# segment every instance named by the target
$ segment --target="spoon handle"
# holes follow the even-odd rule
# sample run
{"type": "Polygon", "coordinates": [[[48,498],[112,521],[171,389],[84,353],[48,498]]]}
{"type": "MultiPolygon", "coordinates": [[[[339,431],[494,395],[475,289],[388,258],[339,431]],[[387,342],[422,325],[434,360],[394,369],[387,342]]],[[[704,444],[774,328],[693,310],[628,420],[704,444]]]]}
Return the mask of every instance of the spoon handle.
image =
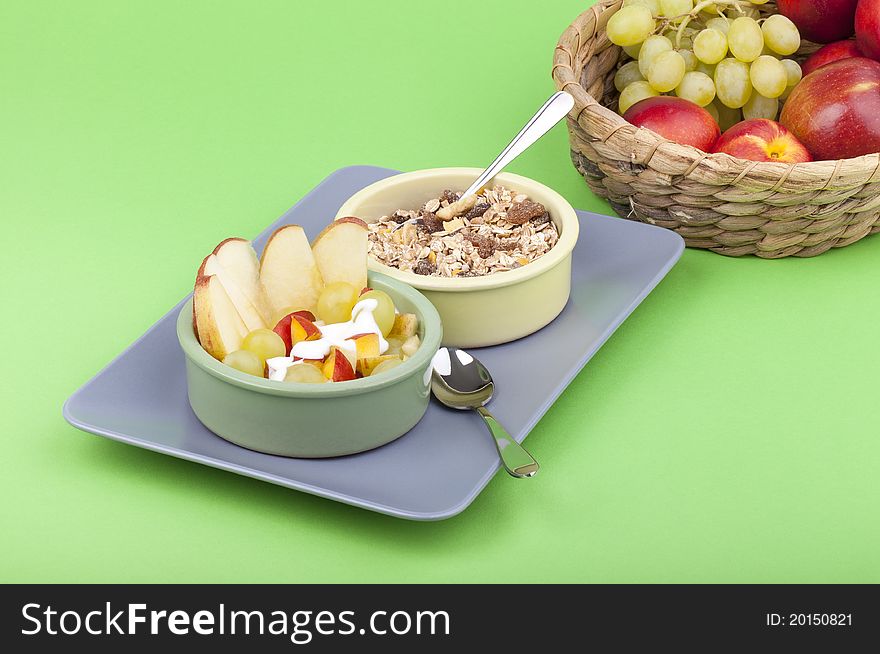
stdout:
{"type": "Polygon", "coordinates": [[[559,91],[552,96],[539,110],[490,165],[463,194],[462,198],[468,197],[481,189],[515,158],[534,143],[568,114],[574,106],[574,99],[570,94],[564,91],[559,91]]]}
{"type": "Polygon", "coordinates": [[[529,453],[518,443],[514,440],[492,414],[484,407],[478,407],[474,409],[482,416],[494,439],[503,464],[507,472],[514,477],[521,478],[534,476],[539,469],[539,465],[529,453]]]}

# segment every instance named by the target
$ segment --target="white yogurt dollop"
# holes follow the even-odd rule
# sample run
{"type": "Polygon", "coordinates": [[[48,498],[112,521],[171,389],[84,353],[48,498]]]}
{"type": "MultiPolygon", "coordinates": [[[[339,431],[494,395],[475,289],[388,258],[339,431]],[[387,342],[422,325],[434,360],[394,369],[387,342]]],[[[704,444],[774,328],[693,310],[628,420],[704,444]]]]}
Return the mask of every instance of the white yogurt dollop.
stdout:
{"type": "Polygon", "coordinates": [[[355,360],[356,346],[351,338],[356,335],[374,333],[378,335],[380,355],[388,350],[389,346],[376,322],[373,314],[378,306],[378,301],[374,299],[360,300],[353,308],[350,321],[320,326],[321,338],[313,341],[302,341],[294,345],[290,357],[279,357],[268,359],[267,363],[270,380],[283,381],[286,375],[287,369],[302,362],[294,359],[322,359],[329,354],[331,347],[336,346],[348,355],[350,360],[355,360]]]}

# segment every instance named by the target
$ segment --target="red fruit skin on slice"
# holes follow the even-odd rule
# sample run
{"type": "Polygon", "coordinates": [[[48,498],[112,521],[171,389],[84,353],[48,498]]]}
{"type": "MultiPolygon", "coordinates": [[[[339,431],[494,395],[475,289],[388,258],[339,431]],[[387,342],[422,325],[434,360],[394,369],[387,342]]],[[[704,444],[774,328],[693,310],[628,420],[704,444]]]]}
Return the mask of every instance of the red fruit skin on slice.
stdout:
{"type": "Polygon", "coordinates": [[[292,344],[290,329],[291,322],[294,315],[300,316],[314,323],[316,319],[312,312],[305,310],[301,310],[289,314],[280,320],[272,330],[281,337],[285,344],[286,350],[286,356],[290,355],[292,344]]]}

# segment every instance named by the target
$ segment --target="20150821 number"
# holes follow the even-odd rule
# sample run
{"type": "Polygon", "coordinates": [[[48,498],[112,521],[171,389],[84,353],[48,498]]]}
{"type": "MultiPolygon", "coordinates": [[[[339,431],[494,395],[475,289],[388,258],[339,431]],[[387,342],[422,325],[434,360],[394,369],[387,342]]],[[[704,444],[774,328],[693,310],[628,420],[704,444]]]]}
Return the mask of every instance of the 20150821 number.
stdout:
{"type": "Polygon", "coordinates": [[[772,613],[766,614],[766,626],[819,626],[823,627],[848,626],[852,626],[852,614],[838,613],[813,613],[809,614],[799,613],[784,614],[772,613]]]}

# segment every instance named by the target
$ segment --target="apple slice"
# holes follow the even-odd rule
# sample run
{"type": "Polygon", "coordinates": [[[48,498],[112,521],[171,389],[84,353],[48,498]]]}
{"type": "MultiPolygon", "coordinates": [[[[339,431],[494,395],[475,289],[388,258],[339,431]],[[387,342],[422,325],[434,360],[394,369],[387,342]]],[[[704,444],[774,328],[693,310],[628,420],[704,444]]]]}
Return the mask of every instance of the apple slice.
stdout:
{"type": "Polygon", "coordinates": [[[397,355],[380,355],[382,356],[371,357],[357,360],[357,371],[364,377],[368,377],[378,365],[386,361],[393,360],[401,360],[401,357],[397,355]]]}
{"type": "Polygon", "coordinates": [[[358,290],[367,286],[368,227],[364,221],[353,217],[343,217],[331,223],[313,240],[312,249],[315,260],[325,283],[346,282],[358,290]]]}
{"type": "Polygon", "coordinates": [[[241,287],[219,261],[215,254],[211,254],[203,260],[197,276],[205,277],[216,276],[226,292],[239,315],[249,331],[266,327],[263,317],[251,301],[244,293],[241,287]]]}
{"type": "Polygon", "coordinates": [[[388,336],[390,338],[398,338],[407,339],[416,334],[418,327],[418,319],[416,314],[396,314],[393,326],[388,336]]]}
{"type": "Polygon", "coordinates": [[[240,238],[230,238],[223,241],[215,248],[214,253],[219,263],[227,274],[220,278],[237,307],[236,297],[229,287],[231,283],[237,285],[241,293],[250,303],[262,319],[264,329],[272,325],[273,312],[260,282],[260,266],[255,252],[250,242],[240,238]]]}
{"type": "Polygon", "coordinates": [[[219,278],[215,276],[198,275],[194,291],[194,316],[198,339],[205,350],[212,356],[221,361],[230,353],[241,349],[242,342],[248,331],[219,278]]]}
{"type": "Polygon", "coordinates": [[[335,346],[332,346],[323,366],[323,372],[325,376],[333,382],[348,381],[356,378],[354,370],[345,353],[335,346]]]}
{"type": "Polygon", "coordinates": [[[263,288],[276,315],[285,307],[295,306],[313,310],[324,284],[305,233],[299,225],[288,225],[280,228],[271,236],[262,254],[260,271],[263,288]]]}

